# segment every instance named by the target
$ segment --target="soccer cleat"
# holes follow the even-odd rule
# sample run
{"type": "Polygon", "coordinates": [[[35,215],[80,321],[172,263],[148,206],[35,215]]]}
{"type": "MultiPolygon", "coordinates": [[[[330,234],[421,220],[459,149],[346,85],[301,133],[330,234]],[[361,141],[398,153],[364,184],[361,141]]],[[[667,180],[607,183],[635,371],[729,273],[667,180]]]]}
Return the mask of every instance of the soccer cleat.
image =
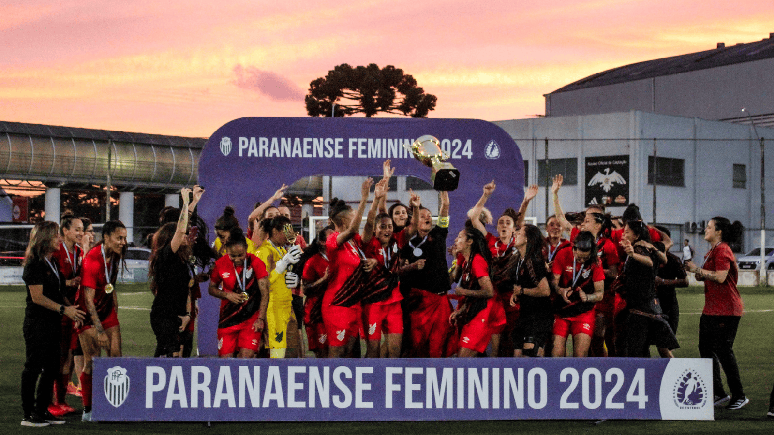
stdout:
{"type": "Polygon", "coordinates": [[[43,417],[49,424],[56,425],[62,424],[66,423],[66,421],[54,415],[51,412],[47,411],[46,412],[43,416],[43,417]]]}
{"type": "Polygon", "coordinates": [[[34,427],[43,427],[48,426],[51,424],[43,418],[38,414],[33,412],[29,415],[26,415],[21,422],[21,426],[34,427]]]}
{"type": "Polygon", "coordinates": [[[750,402],[749,401],[749,400],[746,396],[742,396],[735,399],[732,399],[730,403],[726,408],[726,409],[731,410],[736,410],[740,409],[750,402]]]}
{"type": "Polygon", "coordinates": [[[731,399],[730,396],[726,395],[724,396],[720,396],[716,395],[715,397],[714,395],[714,406],[717,407],[721,407],[725,406],[729,403],[731,399]]]}
{"type": "Polygon", "coordinates": [[[773,406],[771,407],[770,407],[768,412],[766,417],[774,419],[774,406],[773,406]]]}
{"type": "Polygon", "coordinates": [[[85,410],[82,415],[82,422],[92,422],[92,416],[91,411],[87,412],[85,410]]]}
{"type": "Polygon", "coordinates": [[[75,413],[76,409],[72,407],[65,403],[61,403],[63,404],[59,404],[59,407],[62,412],[62,415],[66,415],[68,414],[75,413]]]}
{"type": "Polygon", "coordinates": [[[52,404],[54,405],[48,405],[48,410],[47,412],[55,417],[60,417],[64,415],[65,415],[65,413],[63,409],[57,404],[52,404]]]}

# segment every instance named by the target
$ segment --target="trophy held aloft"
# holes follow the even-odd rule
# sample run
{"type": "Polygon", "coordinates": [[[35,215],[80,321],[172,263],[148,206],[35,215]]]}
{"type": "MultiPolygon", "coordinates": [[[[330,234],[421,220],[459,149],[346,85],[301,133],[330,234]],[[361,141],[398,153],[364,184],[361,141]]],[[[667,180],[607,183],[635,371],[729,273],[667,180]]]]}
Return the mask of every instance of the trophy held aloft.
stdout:
{"type": "Polygon", "coordinates": [[[433,188],[438,191],[453,191],[458,187],[460,174],[459,171],[446,161],[450,157],[440,148],[440,141],[436,138],[430,135],[424,135],[414,141],[414,143],[406,149],[418,160],[432,169],[431,179],[433,184],[433,188]]]}

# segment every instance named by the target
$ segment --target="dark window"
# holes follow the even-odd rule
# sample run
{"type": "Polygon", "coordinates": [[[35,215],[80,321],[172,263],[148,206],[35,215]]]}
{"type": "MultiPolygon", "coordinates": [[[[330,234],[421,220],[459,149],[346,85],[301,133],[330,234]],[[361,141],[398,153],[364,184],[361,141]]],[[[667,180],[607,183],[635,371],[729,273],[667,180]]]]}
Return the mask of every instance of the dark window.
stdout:
{"type": "Polygon", "coordinates": [[[654,165],[654,160],[653,156],[648,156],[648,184],[653,185],[654,173],[656,174],[656,185],[661,185],[683,187],[685,186],[684,177],[684,160],[671,158],[657,157],[655,168],[654,165]]]}
{"type": "Polygon", "coordinates": [[[541,186],[550,185],[550,181],[547,181],[548,177],[553,178],[554,175],[561,174],[563,177],[563,185],[578,185],[578,180],[577,173],[578,171],[576,158],[568,158],[564,159],[549,159],[548,166],[545,160],[538,160],[538,179],[536,183],[541,186]]]}
{"type": "MultiPolygon", "coordinates": [[[[394,176],[389,178],[388,185],[388,191],[397,191],[397,178],[399,177],[394,176]]],[[[383,175],[381,174],[379,175],[374,175],[370,176],[374,181],[374,185],[380,180],[382,179],[383,175]]],[[[374,188],[374,187],[372,185],[371,190],[372,193],[374,188]]]]}
{"type": "Polygon", "coordinates": [[[150,256],[150,252],[145,250],[137,249],[128,249],[124,258],[127,260],[149,260],[150,256]]]}
{"type": "Polygon", "coordinates": [[[406,176],[406,188],[407,192],[410,189],[417,191],[418,190],[433,190],[433,185],[419,178],[411,176],[406,176]]]}
{"type": "Polygon", "coordinates": [[[746,182],[747,178],[746,169],[746,165],[740,164],[733,164],[733,188],[746,189],[746,182]]]}
{"type": "Polygon", "coordinates": [[[523,161],[524,165],[524,186],[527,187],[528,187],[529,183],[528,184],[529,178],[529,163],[528,159],[523,161]]]}

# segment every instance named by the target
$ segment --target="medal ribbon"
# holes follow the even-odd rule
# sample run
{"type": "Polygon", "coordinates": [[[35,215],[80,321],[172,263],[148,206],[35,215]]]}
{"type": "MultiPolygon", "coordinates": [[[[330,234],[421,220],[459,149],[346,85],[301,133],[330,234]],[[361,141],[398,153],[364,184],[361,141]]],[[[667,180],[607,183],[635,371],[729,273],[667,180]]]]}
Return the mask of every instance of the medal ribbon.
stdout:
{"type": "MultiPolygon", "coordinates": [[[[499,239],[496,240],[494,246],[497,253],[498,258],[505,256],[505,255],[509,249],[510,248],[515,244],[515,235],[512,235],[511,239],[508,244],[505,248],[501,254],[499,248],[498,244],[501,244],[499,239]]],[[[550,250],[550,245],[549,248],[550,250]]]]}
{"type": "Polygon", "coordinates": [[[52,264],[48,258],[45,258],[45,260],[48,265],[57,277],[58,281],[60,278],[60,276],[58,271],[56,267],[52,264]]]}
{"type": "MultiPolygon", "coordinates": [[[[428,233],[417,246],[415,246],[411,243],[411,239],[408,243],[408,244],[414,251],[419,248],[426,242],[429,235],[428,233]]],[[[413,241],[413,238],[412,239],[413,241]]]]}
{"type": "Polygon", "coordinates": [[[74,245],[73,253],[72,258],[72,262],[70,258],[70,253],[67,247],[65,242],[62,242],[62,245],[66,253],[67,262],[71,264],[73,269],[73,276],[77,276],[78,272],[78,259],[76,255],[77,251],[77,245],[74,245]]]}
{"type": "Polygon", "coordinates": [[[104,264],[104,267],[107,286],[112,284],[110,278],[112,274],[112,263],[111,261],[111,266],[109,270],[107,264],[108,263],[105,255],[104,244],[101,247],[101,252],[104,264]]]}
{"type": "Polygon", "coordinates": [[[584,270],[583,264],[581,264],[581,266],[576,275],[576,263],[577,265],[575,258],[573,260],[573,279],[571,287],[572,288],[574,289],[578,280],[582,274],[584,270]]]}
{"type": "Polygon", "coordinates": [[[234,262],[234,273],[237,284],[241,289],[242,293],[246,293],[246,287],[245,289],[246,280],[246,276],[247,264],[246,259],[243,265],[242,278],[240,282],[239,274],[237,270],[236,264],[234,262]]]}

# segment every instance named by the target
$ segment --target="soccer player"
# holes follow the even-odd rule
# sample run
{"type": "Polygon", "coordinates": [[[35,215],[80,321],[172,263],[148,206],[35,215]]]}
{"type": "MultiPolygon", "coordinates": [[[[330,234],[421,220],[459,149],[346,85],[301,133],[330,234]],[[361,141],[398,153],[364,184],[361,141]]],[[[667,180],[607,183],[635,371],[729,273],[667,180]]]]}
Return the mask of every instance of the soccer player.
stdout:
{"type": "Polygon", "coordinates": [[[328,286],[323,298],[322,312],[329,344],[329,357],[334,358],[351,356],[361,327],[361,311],[359,303],[354,305],[342,304],[338,305],[334,303],[338,299],[357,292],[364,272],[369,274],[376,262],[366,262],[362,249],[362,240],[358,233],[373,180],[367,177],[361,185],[361,199],[356,212],[336,197],[331,202],[329,215],[335,230],[326,241],[326,251],[329,258],[329,270],[328,286]]]}
{"type": "MultiPolygon", "coordinates": [[[[688,287],[688,282],[686,273],[683,267],[682,261],[672,253],[668,252],[663,242],[655,242],[653,245],[661,252],[665,254],[667,258],[667,262],[661,262],[657,268],[655,282],[657,295],[662,310],[672,331],[676,334],[679,322],[679,308],[678,299],[676,293],[676,288],[681,287],[688,287]]],[[[668,358],[674,357],[670,349],[664,348],[659,348],[658,350],[661,357],[668,358]]]]}
{"type": "MultiPolygon", "coordinates": [[[[226,254],[225,248],[225,244],[228,240],[230,232],[233,228],[240,228],[239,221],[235,216],[235,212],[234,208],[230,206],[226,206],[224,209],[223,215],[216,220],[215,226],[215,230],[217,237],[212,246],[217,255],[218,258],[226,254]]],[[[251,239],[246,239],[247,247],[247,253],[255,254],[257,251],[257,246],[251,239]]]]}
{"type": "MultiPolygon", "coordinates": [[[[296,319],[292,318],[292,288],[298,287],[300,283],[299,276],[300,271],[290,271],[289,267],[299,262],[302,252],[300,246],[287,247],[288,241],[284,228],[290,224],[290,220],[283,216],[279,215],[272,218],[261,221],[260,228],[268,237],[258,250],[257,257],[264,263],[269,279],[269,289],[270,295],[267,314],[267,346],[270,350],[270,358],[284,358],[290,341],[289,332],[297,333],[296,319]]],[[[291,341],[295,344],[299,339],[296,338],[291,341]]]]}
{"type": "Polygon", "coordinates": [[[102,241],[92,248],[84,258],[82,277],[77,299],[78,308],[88,313],[78,330],[80,343],[84,353],[84,368],[80,378],[82,389],[82,400],[84,407],[82,421],[91,421],[92,387],[92,370],[93,358],[101,355],[101,350],[105,348],[109,357],[122,357],[120,327],[117,315],[118,304],[117,293],[114,288],[120,266],[126,250],[127,230],[123,223],[117,220],[112,220],[105,223],[102,229],[102,241]]]}
{"type": "Polygon", "coordinates": [[[302,282],[302,290],[306,298],[304,307],[305,311],[304,322],[306,329],[308,348],[314,353],[317,358],[327,358],[328,352],[328,341],[322,317],[322,302],[329,276],[328,269],[329,260],[326,251],[326,240],[334,231],[334,227],[328,226],[320,231],[315,240],[304,252],[299,263],[299,268],[303,269],[302,282]]]}
{"type": "Polygon", "coordinates": [[[458,357],[474,357],[485,352],[491,340],[492,336],[501,333],[506,321],[504,308],[496,296],[495,291],[490,278],[489,263],[491,256],[487,242],[482,233],[474,227],[467,226],[459,232],[452,249],[452,255],[458,254],[463,258],[452,277],[458,284],[454,291],[455,294],[463,297],[455,310],[449,317],[450,324],[459,328],[458,357]]]}
{"type": "Polygon", "coordinates": [[[233,227],[225,244],[227,254],[217,260],[212,271],[208,290],[209,294],[222,300],[217,331],[219,357],[230,358],[238,348],[238,358],[252,358],[259,349],[262,333],[266,325],[266,316],[269,299],[269,285],[265,266],[259,258],[247,251],[247,241],[240,228],[233,227]]]}
{"type": "Polygon", "coordinates": [[[543,255],[545,240],[540,229],[533,225],[523,225],[516,233],[515,246],[518,252],[518,262],[513,271],[512,279],[514,283],[511,304],[520,303],[520,315],[512,334],[515,350],[513,355],[519,357],[523,356],[532,357],[544,356],[546,344],[551,337],[553,322],[553,315],[550,298],[549,273],[546,268],[546,263],[543,255]]]}
{"type": "MultiPolygon", "coordinates": [[[[57,251],[53,253],[52,259],[56,261],[60,273],[64,279],[63,295],[68,304],[73,303],[81,280],[80,275],[83,252],[78,245],[83,237],[83,222],[68,211],[63,214],[60,223],[60,230],[61,242],[57,251]]],[[[53,403],[47,408],[54,416],[60,416],[75,412],[74,408],[70,407],[65,400],[67,384],[72,377],[73,365],[73,353],[71,349],[73,340],[78,338],[74,327],[75,323],[68,316],[62,316],[60,365],[61,371],[60,376],[54,381],[54,388],[53,403]]]]}
{"type": "Polygon", "coordinates": [[[705,305],[700,319],[699,342],[699,350],[702,358],[712,358],[715,402],[716,407],[728,404],[726,409],[737,410],[749,403],[742,385],[738,366],[733,349],[733,345],[744,308],[737,286],[738,270],[735,258],[729,244],[738,241],[743,233],[742,224],[736,220],[733,224],[725,217],[714,217],[708,223],[705,229],[704,239],[710,244],[711,249],[705,256],[703,267],[699,267],[691,261],[685,263],[686,270],[695,274],[697,280],[704,281],[705,293],[705,305]],[[720,370],[721,365],[726,376],[731,395],[727,395],[721,379],[720,370]]]}
{"type": "Polygon", "coordinates": [[[551,265],[556,292],[561,297],[557,300],[553,331],[553,346],[552,357],[562,357],[566,356],[566,342],[569,334],[573,335],[573,357],[587,357],[596,320],[595,305],[603,299],[605,274],[597,255],[597,246],[594,235],[587,231],[582,231],[576,237],[571,250],[566,249],[559,252],[551,265]]]}
{"type": "Polygon", "coordinates": [[[65,421],[52,415],[47,409],[51,399],[53,382],[60,372],[60,331],[63,314],[75,321],[81,321],[86,313],[66,303],[63,296],[62,287],[64,279],[60,273],[51,255],[59,249],[60,239],[58,233],[58,225],[54,222],[46,221],[36,225],[33,229],[25,255],[23,276],[27,289],[27,296],[23,332],[26,349],[26,359],[21,377],[21,402],[24,414],[21,426],[38,427],[65,423],[65,421]]]}

